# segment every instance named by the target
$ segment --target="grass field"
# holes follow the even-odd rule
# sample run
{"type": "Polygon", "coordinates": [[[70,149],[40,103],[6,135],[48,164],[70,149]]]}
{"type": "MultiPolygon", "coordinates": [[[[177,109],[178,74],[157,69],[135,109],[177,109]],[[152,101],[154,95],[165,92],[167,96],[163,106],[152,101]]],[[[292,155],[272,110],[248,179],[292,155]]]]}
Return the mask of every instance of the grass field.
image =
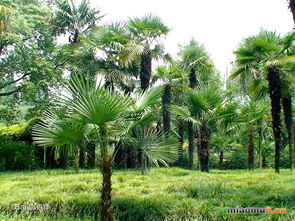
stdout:
{"type": "MultiPolygon", "coordinates": [[[[253,220],[295,220],[295,174],[283,169],[280,174],[275,174],[273,170],[258,170],[250,172],[244,170],[226,171],[213,170],[210,174],[176,168],[153,168],[147,176],[140,175],[139,171],[115,171],[113,175],[113,202],[115,215],[117,220],[131,221],[144,220],[253,220]],[[265,207],[267,206],[274,208],[287,208],[287,214],[227,214],[227,208],[238,207],[265,207]]],[[[45,171],[6,172],[0,173],[0,220],[94,220],[99,214],[101,176],[98,170],[82,170],[78,172],[58,170],[43,170],[45,171]],[[37,204],[49,204],[49,209],[39,211],[33,210],[22,211],[14,209],[13,204],[23,204],[33,199],[37,204]]]]}

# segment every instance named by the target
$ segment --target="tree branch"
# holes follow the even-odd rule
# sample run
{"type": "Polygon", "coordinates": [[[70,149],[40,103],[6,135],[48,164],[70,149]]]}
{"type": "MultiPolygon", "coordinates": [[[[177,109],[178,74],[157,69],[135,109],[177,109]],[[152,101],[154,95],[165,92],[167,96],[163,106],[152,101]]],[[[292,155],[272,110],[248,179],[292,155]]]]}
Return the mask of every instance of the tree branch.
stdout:
{"type": "Polygon", "coordinates": [[[21,88],[17,88],[17,89],[9,92],[1,93],[0,92],[0,97],[4,96],[8,96],[18,92],[22,89],[21,88]]]}
{"type": "Polygon", "coordinates": [[[21,77],[13,81],[11,81],[7,83],[2,86],[0,86],[0,90],[8,86],[21,80],[27,76],[28,75],[30,74],[28,73],[25,74],[21,77]]]}

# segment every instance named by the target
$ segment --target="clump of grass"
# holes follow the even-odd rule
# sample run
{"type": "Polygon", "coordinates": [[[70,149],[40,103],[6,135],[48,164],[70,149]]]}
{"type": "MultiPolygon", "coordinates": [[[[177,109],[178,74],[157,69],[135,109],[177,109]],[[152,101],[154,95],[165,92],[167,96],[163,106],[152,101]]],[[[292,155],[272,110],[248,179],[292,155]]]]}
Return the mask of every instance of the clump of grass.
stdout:
{"type": "MultiPolygon", "coordinates": [[[[113,178],[113,204],[116,219],[130,221],[153,220],[214,220],[219,221],[228,220],[295,220],[295,185],[294,174],[284,169],[279,175],[270,170],[244,171],[246,170],[226,171],[214,170],[208,174],[197,171],[192,171],[176,168],[152,168],[149,174],[145,176],[141,176],[138,171],[127,170],[115,171],[113,178]],[[244,207],[261,207],[270,206],[274,208],[287,208],[287,214],[260,214],[256,215],[250,214],[228,214],[225,209],[237,206],[244,207]]],[[[82,170],[78,172],[70,170],[39,170],[41,171],[9,172],[0,173],[0,220],[93,220],[99,218],[101,181],[101,176],[98,170],[82,170]],[[27,202],[32,199],[41,204],[49,203],[49,210],[40,212],[32,211],[15,211],[11,205],[15,203],[22,204],[27,202]]]]}

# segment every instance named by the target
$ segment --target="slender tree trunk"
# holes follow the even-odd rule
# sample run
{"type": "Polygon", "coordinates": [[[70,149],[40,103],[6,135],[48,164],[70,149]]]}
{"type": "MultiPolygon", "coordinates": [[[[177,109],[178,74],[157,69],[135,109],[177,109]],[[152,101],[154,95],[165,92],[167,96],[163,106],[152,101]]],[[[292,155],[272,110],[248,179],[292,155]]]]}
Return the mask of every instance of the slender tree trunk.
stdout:
{"type": "Polygon", "coordinates": [[[251,126],[248,130],[248,168],[249,170],[253,170],[254,168],[254,142],[253,133],[253,129],[251,126]]]}
{"type": "Polygon", "coordinates": [[[260,127],[258,130],[258,140],[259,138],[258,142],[259,156],[259,168],[262,169],[263,167],[263,154],[262,139],[262,130],[260,127]]]}
{"type": "Polygon", "coordinates": [[[197,85],[198,84],[196,76],[196,72],[194,68],[192,68],[190,72],[189,79],[190,84],[190,88],[194,89],[197,85]]]}
{"type": "Polygon", "coordinates": [[[75,44],[80,43],[79,35],[79,31],[77,30],[75,30],[75,32],[72,38],[70,38],[70,42],[71,44],[75,44]]]}
{"type": "Polygon", "coordinates": [[[141,56],[140,73],[141,88],[143,91],[147,89],[149,86],[151,74],[152,68],[152,61],[151,52],[147,45],[146,49],[146,53],[145,53],[141,56]]]}
{"type": "MultiPolygon", "coordinates": [[[[189,146],[189,169],[192,169],[193,167],[194,149],[194,133],[193,124],[192,122],[188,122],[188,128],[189,146]]],[[[190,72],[189,78],[190,88],[194,89],[197,85],[196,73],[194,68],[192,68],[190,72]]]]}
{"type": "Polygon", "coordinates": [[[180,121],[179,120],[178,126],[178,130],[179,140],[178,138],[179,145],[179,149],[178,151],[179,153],[178,166],[182,166],[183,160],[183,151],[184,135],[184,122],[180,121]]]}
{"type": "Polygon", "coordinates": [[[74,166],[76,171],[80,170],[79,169],[79,151],[78,147],[73,147],[75,148],[74,151],[74,166]]]}
{"type": "Polygon", "coordinates": [[[190,169],[190,171],[193,167],[194,149],[194,135],[193,124],[192,122],[188,122],[188,132],[189,144],[189,148],[188,150],[189,154],[188,158],[189,156],[188,169],[190,169]]]}
{"type": "Polygon", "coordinates": [[[66,147],[62,147],[60,159],[61,168],[66,169],[68,168],[68,160],[67,149],[66,147]]]}
{"type": "Polygon", "coordinates": [[[111,181],[112,171],[112,156],[109,154],[105,154],[102,160],[102,172],[103,178],[102,189],[102,193],[101,197],[102,201],[102,206],[101,221],[112,221],[113,219],[113,214],[111,198],[112,185],[111,181]]]}
{"type": "Polygon", "coordinates": [[[291,170],[295,169],[294,168],[293,155],[293,138],[292,123],[293,125],[292,118],[292,96],[282,97],[282,103],[284,114],[284,118],[287,131],[288,135],[289,154],[290,166],[291,170]]]}
{"type": "Polygon", "coordinates": [[[220,150],[219,159],[219,169],[222,170],[224,169],[224,154],[223,150],[220,150]]]}
{"type": "Polygon", "coordinates": [[[164,90],[163,97],[162,97],[163,115],[163,125],[164,133],[166,137],[169,137],[169,135],[171,127],[171,118],[170,114],[169,107],[171,103],[171,86],[170,84],[166,84],[164,90]]]}
{"type": "Polygon", "coordinates": [[[95,166],[95,143],[93,142],[89,142],[87,145],[88,152],[87,156],[87,160],[88,168],[94,168],[95,166]]]}
{"type": "Polygon", "coordinates": [[[113,221],[113,212],[111,198],[112,185],[111,181],[112,171],[112,166],[113,162],[112,155],[108,153],[108,134],[106,130],[102,127],[100,131],[100,134],[102,138],[101,148],[102,164],[102,172],[103,178],[102,187],[101,200],[102,198],[101,217],[101,221],[113,221]]]}
{"type": "Polygon", "coordinates": [[[82,147],[79,151],[79,164],[80,168],[85,168],[85,152],[83,148],[82,147]]]}
{"type": "Polygon", "coordinates": [[[55,159],[55,148],[53,147],[46,147],[46,155],[45,153],[46,157],[45,156],[46,160],[46,168],[56,168],[57,166],[55,159]]]}
{"type": "Polygon", "coordinates": [[[200,163],[200,170],[203,172],[209,172],[209,136],[210,136],[208,131],[206,125],[202,124],[200,127],[200,163]]]}
{"type": "Polygon", "coordinates": [[[141,151],[141,174],[144,175],[146,174],[147,170],[147,157],[145,153],[143,152],[145,151],[141,151]]]}
{"type": "Polygon", "coordinates": [[[293,17],[294,27],[295,25],[295,0],[289,0],[289,8],[292,13],[293,17]]]}
{"type": "Polygon", "coordinates": [[[267,78],[269,86],[269,92],[271,103],[272,126],[274,136],[275,144],[275,172],[279,174],[280,166],[280,161],[281,129],[281,115],[280,117],[281,109],[281,81],[278,67],[274,65],[272,65],[268,67],[268,74],[267,78]]]}

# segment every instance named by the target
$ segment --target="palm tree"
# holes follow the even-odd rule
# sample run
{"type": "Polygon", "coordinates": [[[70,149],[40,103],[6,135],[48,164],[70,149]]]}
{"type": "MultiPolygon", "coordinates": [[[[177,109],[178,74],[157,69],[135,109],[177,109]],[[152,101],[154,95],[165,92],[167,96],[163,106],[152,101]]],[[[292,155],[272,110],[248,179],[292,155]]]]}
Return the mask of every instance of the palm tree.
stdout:
{"type": "Polygon", "coordinates": [[[221,128],[217,127],[219,129],[216,131],[220,132],[215,134],[211,137],[209,145],[219,154],[219,169],[223,170],[225,165],[224,164],[224,156],[225,152],[230,150],[232,148],[234,140],[233,137],[229,136],[229,134],[233,134],[231,133],[235,131],[233,130],[223,131],[221,128]]]}
{"type": "Polygon", "coordinates": [[[237,57],[236,62],[239,68],[236,72],[232,74],[232,78],[240,75],[242,79],[247,77],[256,81],[264,80],[268,83],[267,87],[271,103],[272,126],[275,142],[275,171],[279,174],[281,141],[281,115],[282,83],[282,78],[285,73],[284,70],[293,59],[294,54],[290,54],[295,37],[295,33],[291,33],[282,38],[275,33],[262,30],[258,35],[245,39],[238,49],[235,53],[237,57]]]}
{"type": "MultiPolygon", "coordinates": [[[[189,43],[189,44],[182,47],[179,53],[180,58],[181,56],[182,64],[182,69],[189,72],[189,87],[193,89],[197,87],[198,83],[198,80],[203,82],[208,81],[212,74],[212,70],[213,66],[205,49],[203,45],[199,45],[193,38],[189,43]],[[198,72],[198,78],[196,72],[198,72]]],[[[192,169],[193,164],[194,144],[194,130],[192,122],[188,122],[189,149],[189,169],[192,169]]]]}
{"type": "Polygon", "coordinates": [[[152,75],[154,79],[158,79],[164,83],[164,90],[162,100],[162,110],[163,126],[163,130],[167,138],[169,136],[171,128],[171,119],[169,107],[171,103],[172,98],[172,94],[173,92],[175,96],[176,91],[182,86],[182,82],[185,78],[185,74],[186,74],[179,66],[176,62],[172,62],[168,67],[164,66],[160,66],[156,68],[156,73],[152,75]]]}
{"type": "Polygon", "coordinates": [[[232,124],[234,124],[237,118],[237,114],[236,110],[237,108],[236,104],[230,102],[222,97],[222,92],[220,88],[217,84],[201,84],[194,90],[188,90],[188,96],[186,97],[187,107],[182,107],[172,106],[171,109],[174,113],[178,115],[184,119],[198,125],[198,129],[200,146],[199,154],[200,162],[200,169],[205,172],[209,172],[209,144],[211,133],[210,126],[219,122],[222,127],[228,127],[232,124]]]}
{"type": "Polygon", "coordinates": [[[57,10],[56,15],[53,21],[54,26],[54,32],[59,35],[60,34],[70,33],[69,42],[74,44],[79,42],[79,35],[87,33],[90,29],[96,25],[96,22],[100,20],[104,16],[100,16],[100,11],[94,8],[94,9],[90,7],[89,0],[82,0],[79,6],[76,4],[75,0],[63,0],[57,2],[57,10]]]}
{"type": "MultiPolygon", "coordinates": [[[[111,200],[111,195],[112,185],[111,181],[113,160],[113,154],[110,150],[110,143],[119,142],[123,141],[134,128],[139,126],[148,124],[153,116],[153,112],[151,112],[149,107],[156,104],[161,95],[161,87],[151,89],[138,96],[138,99],[133,99],[128,95],[113,91],[106,87],[101,83],[97,85],[91,78],[79,75],[73,75],[69,83],[65,87],[65,93],[61,96],[60,100],[55,102],[58,106],[59,112],[66,111],[68,113],[67,117],[57,121],[55,116],[50,118],[50,124],[44,123],[39,124],[34,131],[33,135],[36,142],[40,145],[54,145],[58,146],[67,144],[72,145],[76,144],[78,140],[86,136],[90,137],[97,136],[93,140],[97,141],[101,151],[101,171],[103,176],[101,197],[102,203],[101,220],[106,221],[113,220],[113,214],[111,200]],[[81,125],[90,129],[85,130],[85,135],[72,133],[73,128],[69,127],[61,127],[65,130],[60,130],[61,125],[68,125],[69,122],[74,125],[81,125]]],[[[147,142],[146,145],[140,145],[150,160],[156,164],[161,163],[165,165],[170,162],[174,152],[171,145],[163,144],[161,139],[160,141],[157,134],[153,142],[147,142]]],[[[150,135],[155,133],[148,132],[143,137],[145,140],[150,135]]],[[[46,122],[47,117],[43,118],[46,122]]],[[[141,141],[134,141],[135,143],[141,141]]]]}
{"type": "Polygon", "coordinates": [[[139,18],[130,19],[128,25],[129,32],[131,33],[133,41],[126,45],[125,46],[125,50],[119,55],[120,61],[124,64],[128,64],[132,61],[139,59],[140,61],[140,81],[142,90],[146,90],[150,85],[150,81],[152,69],[152,58],[165,57],[163,50],[163,46],[158,43],[161,37],[167,35],[170,30],[167,26],[165,26],[159,17],[150,15],[139,18]]]}
{"type": "Polygon", "coordinates": [[[243,119],[243,124],[245,124],[246,129],[246,133],[248,133],[248,169],[253,171],[254,167],[254,147],[255,149],[254,142],[254,136],[255,130],[258,125],[261,121],[265,115],[266,109],[266,107],[257,103],[257,101],[250,101],[244,105],[241,110],[241,115],[243,119]]]}

